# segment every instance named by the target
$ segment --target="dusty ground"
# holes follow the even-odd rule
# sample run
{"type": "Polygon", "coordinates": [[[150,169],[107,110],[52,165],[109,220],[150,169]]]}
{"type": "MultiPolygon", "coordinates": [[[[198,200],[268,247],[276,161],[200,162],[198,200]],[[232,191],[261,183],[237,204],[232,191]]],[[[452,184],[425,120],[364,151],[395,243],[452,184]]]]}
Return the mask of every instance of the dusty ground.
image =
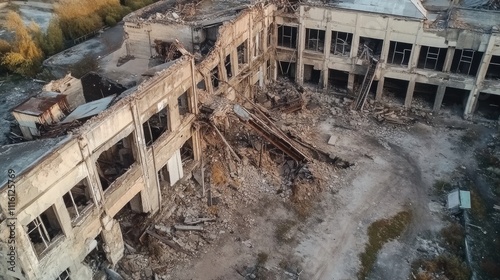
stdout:
{"type": "MultiPolygon", "coordinates": [[[[243,274],[249,279],[294,279],[319,279],[356,279],[360,264],[359,255],[365,248],[368,226],[379,219],[391,217],[403,210],[410,210],[413,218],[403,236],[386,244],[379,253],[368,279],[407,279],[411,274],[411,266],[445,225],[443,201],[433,194],[433,184],[440,179],[452,181],[456,175],[475,165],[473,150],[484,142],[463,143],[463,135],[470,129],[474,129],[480,139],[493,131],[489,128],[464,121],[459,117],[446,112],[439,116],[425,114],[413,124],[396,126],[385,123],[379,124],[367,113],[352,112],[345,106],[349,101],[310,92],[312,102],[301,112],[281,115],[277,123],[284,130],[289,130],[321,150],[356,164],[346,169],[315,161],[309,166],[317,178],[316,183],[324,188],[318,195],[310,194],[306,199],[313,202],[312,208],[305,214],[297,209],[288,192],[279,192],[283,185],[269,169],[238,165],[240,187],[220,191],[223,204],[218,206],[217,221],[206,227],[210,242],[199,242],[204,245],[188,255],[178,254],[176,260],[166,265],[151,265],[152,270],[163,279],[242,279],[243,274]],[[327,144],[331,134],[338,138],[333,146],[327,144]]],[[[184,208],[176,211],[179,218],[191,208],[198,214],[210,216],[210,207],[203,209],[196,205],[205,200],[198,185],[192,183],[189,188],[194,191],[184,208]]]]}

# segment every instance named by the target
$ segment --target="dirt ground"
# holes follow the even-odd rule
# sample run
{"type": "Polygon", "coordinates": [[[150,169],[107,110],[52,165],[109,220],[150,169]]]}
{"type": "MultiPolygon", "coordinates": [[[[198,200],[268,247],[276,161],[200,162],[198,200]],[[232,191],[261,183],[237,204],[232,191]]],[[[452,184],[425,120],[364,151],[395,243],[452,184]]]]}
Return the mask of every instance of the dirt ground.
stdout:
{"type": "MultiPolygon", "coordinates": [[[[307,91],[310,102],[301,112],[278,115],[276,124],[283,130],[291,132],[320,150],[355,164],[347,168],[341,168],[315,160],[308,166],[316,179],[310,184],[320,186],[318,192],[306,190],[302,199],[312,203],[308,211],[299,210],[291,195],[270,168],[258,168],[255,164],[237,165],[237,175],[231,176],[238,187],[231,184],[216,190],[222,201],[218,206],[216,222],[206,226],[204,240],[191,254],[171,254],[168,262],[152,262],[151,269],[162,279],[356,279],[360,266],[360,257],[367,242],[367,229],[374,221],[391,217],[404,210],[412,212],[412,220],[401,237],[384,244],[367,279],[410,279],[412,265],[426,250],[446,224],[444,200],[433,193],[433,184],[438,180],[451,180],[477,166],[473,152],[486,141],[464,142],[464,134],[473,129],[479,139],[485,139],[495,131],[490,123],[486,125],[468,122],[446,111],[436,116],[429,112],[419,113],[417,118],[407,125],[397,125],[376,122],[370,112],[353,112],[348,107],[350,100],[307,91]]],[[[174,210],[174,220],[164,221],[166,225],[175,221],[193,208],[196,215],[210,215],[210,208],[195,206],[207,200],[201,196],[199,185],[187,183],[192,191],[184,208],[174,210]]],[[[220,154],[209,156],[209,165],[221,160],[220,154]]],[[[372,110],[378,105],[370,102],[372,110]]]]}

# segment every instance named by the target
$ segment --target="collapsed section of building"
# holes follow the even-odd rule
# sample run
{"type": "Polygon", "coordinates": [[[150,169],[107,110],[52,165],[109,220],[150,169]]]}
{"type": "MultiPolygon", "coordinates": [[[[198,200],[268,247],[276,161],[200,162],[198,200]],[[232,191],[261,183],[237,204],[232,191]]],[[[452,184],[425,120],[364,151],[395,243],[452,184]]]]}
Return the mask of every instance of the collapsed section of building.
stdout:
{"type": "MultiPolygon", "coordinates": [[[[125,91],[117,86],[116,92],[84,96],[64,93],[86,85],[74,80],[52,84],[45,89],[47,93],[25,103],[13,110],[25,139],[42,139],[0,147],[2,170],[12,169],[16,174],[15,212],[9,211],[7,173],[0,175],[1,256],[5,259],[10,235],[8,218],[16,218],[15,236],[18,264],[13,274],[2,262],[0,273],[8,279],[91,279],[93,272],[86,260],[98,250],[104,253],[107,264],[113,266],[122,258],[124,250],[122,232],[115,215],[127,205],[135,212],[154,214],[161,208],[163,192],[199,166],[202,155],[202,142],[197,118],[202,110],[212,116],[220,107],[200,106],[200,99],[206,100],[218,96],[227,100],[252,104],[257,89],[280,76],[287,77],[300,85],[310,85],[324,89],[334,87],[356,97],[355,107],[361,110],[368,95],[373,94],[378,101],[389,91],[393,91],[404,107],[411,107],[414,96],[423,95],[432,102],[431,109],[438,110],[445,104],[464,104],[463,115],[469,119],[483,97],[500,95],[499,69],[500,45],[498,12],[454,7],[435,7],[438,13],[431,13],[417,0],[383,2],[376,6],[365,0],[356,0],[351,2],[323,1],[263,3],[253,4],[242,1],[204,1],[180,3],[161,1],[125,17],[127,55],[148,58],[156,56],[169,64],[136,87],[125,91]],[[53,135],[51,139],[41,137],[44,127],[59,123],[63,125],[82,120],[67,136],[53,135]],[[189,148],[189,155],[180,151],[184,146],[189,148]]],[[[237,104],[227,108],[244,123],[296,161],[307,161],[307,157],[288,136],[270,123],[258,107],[254,112],[237,104]]],[[[301,99],[292,99],[284,103],[275,103],[279,110],[293,111],[302,106],[301,99]]],[[[211,118],[215,130],[221,124],[211,118]]]]}

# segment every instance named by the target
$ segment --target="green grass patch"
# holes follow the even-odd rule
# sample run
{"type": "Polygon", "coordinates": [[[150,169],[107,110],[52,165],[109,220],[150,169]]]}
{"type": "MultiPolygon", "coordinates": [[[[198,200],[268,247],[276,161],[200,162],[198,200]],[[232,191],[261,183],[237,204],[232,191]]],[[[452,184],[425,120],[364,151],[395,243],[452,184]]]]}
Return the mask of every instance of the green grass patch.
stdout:
{"type": "Polygon", "coordinates": [[[361,267],[358,273],[358,279],[365,279],[371,270],[376,260],[379,251],[383,246],[386,243],[399,237],[404,231],[411,220],[411,212],[407,211],[403,211],[388,219],[379,220],[371,224],[368,228],[368,235],[369,239],[364,252],[360,254],[361,267]]]}
{"type": "Polygon", "coordinates": [[[454,187],[448,182],[443,180],[438,180],[433,184],[435,192],[438,195],[442,195],[447,193],[451,191],[454,187]]]}
{"type": "Polygon", "coordinates": [[[289,243],[293,241],[293,239],[289,234],[292,227],[296,226],[296,222],[292,220],[284,220],[278,224],[275,230],[275,237],[278,242],[283,244],[284,243],[289,243]]]}

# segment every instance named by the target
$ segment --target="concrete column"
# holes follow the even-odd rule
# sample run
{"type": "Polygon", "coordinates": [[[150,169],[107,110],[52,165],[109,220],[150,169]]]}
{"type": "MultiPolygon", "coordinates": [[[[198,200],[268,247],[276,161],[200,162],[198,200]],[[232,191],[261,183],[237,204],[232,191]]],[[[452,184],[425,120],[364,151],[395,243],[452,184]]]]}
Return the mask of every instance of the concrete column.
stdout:
{"type": "Polygon", "coordinates": [[[415,45],[414,43],[410,59],[410,64],[409,62],[408,68],[411,69],[416,68],[418,64],[419,56],[421,48],[421,45],[415,45]]]}
{"type": "Polygon", "coordinates": [[[348,82],[347,86],[348,94],[353,94],[354,90],[354,84],[355,78],[355,74],[349,73],[348,78],[348,82]]]}
{"type": "MultiPolygon", "coordinates": [[[[330,55],[331,42],[332,34],[331,26],[327,25],[325,33],[324,54],[322,74],[322,85],[324,89],[328,89],[328,80],[329,74],[328,63],[328,59],[330,55]]],[[[329,18],[327,18],[325,22],[329,22],[329,18]]]]}
{"type": "Polygon", "coordinates": [[[82,263],[78,264],[80,265],[71,266],[70,268],[71,274],[71,278],[74,279],[92,279],[93,275],[92,270],[86,265],[82,263]]]}
{"type": "MultiPolygon", "coordinates": [[[[148,162],[143,126],[141,121],[140,114],[138,110],[136,101],[131,103],[131,108],[134,121],[134,125],[135,129],[133,133],[134,143],[135,149],[138,153],[137,162],[141,165],[142,174],[145,185],[145,189],[141,190],[140,192],[142,212],[147,212],[151,211],[154,212],[158,211],[161,203],[161,195],[159,195],[159,184],[157,184],[155,168],[154,167],[154,162],[148,162]]],[[[132,204],[135,206],[140,206],[136,204],[132,204]]]]}
{"type": "Polygon", "coordinates": [[[253,39],[254,41],[253,26],[253,14],[252,14],[247,18],[249,18],[248,27],[248,32],[245,34],[248,34],[247,45],[246,53],[247,57],[247,62],[250,67],[250,69],[252,69],[253,61],[253,48],[252,48],[254,44],[253,39]]]}
{"type": "Polygon", "coordinates": [[[101,182],[97,171],[96,162],[97,159],[94,159],[94,155],[91,152],[88,147],[88,143],[86,138],[81,137],[78,141],[83,160],[84,160],[88,176],[89,189],[92,193],[92,197],[94,204],[98,207],[103,206],[103,194],[101,182]]]}
{"type": "Polygon", "coordinates": [[[233,76],[233,77],[237,76],[240,71],[241,67],[238,62],[238,56],[237,51],[235,47],[232,47],[231,50],[230,55],[231,69],[233,76]]]}
{"type": "Polygon", "coordinates": [[[408,86],[405,99],[404,107],[406,108],[410,108],[412,100],[415,87],[415,76],[412,76],[408,84],[408,86]]]}
{"type": "MultiPolygon", "coordinates": [[[[492,55],[492,51],[495,45],[496,38],[499,33],[491,33],[488,44],[486,50],[484,54],[476,76],[474,85],[468,97],[464,112],[464,119],[469,119],[471,118],[478,100],[489,65],[491,61],[492,55]]],[[[498,29],[493,32],[498,32],[498,29]]]]}
{"type": "Polygon", "coordinates": [[[65,206],[64,201],[62,197],[58,197],[54,202],[53,209],[56,216],[54,221],[50,216],[48,219],[58,223],[63,232],[66,236],[72,236],[73,234],[73,230],[71,218],[68,211],[65,206]]]}
{"type": "Polygon", "coordinates": [[[101,218],[101,222],[103,229],[101,233],[102,238],[104,243],[103,245],[107,260],[113,265],[116,265],[119,260],[123,257],[124,253],[124,243],[122,234],[119,223],[107,215],[101,218]]]}
{"type": "Polygon", "coordinates": [[[383,75],[381,75],[378,82],[376,93],[376,100],[379,101],[382,99],[383,93],[384,79],[383,75]]]}
{"type": "Polygon", "coordinates": [[[194,160],[199,162],[200,161],[202,156],[201,143],[200,135],[198,127],[196,127],[194,126],[191,130],[191,136],[193,148],[193,154],[194,160]]]}
{"type": "MultiPolygon", "coordinates": [[[[296,79],[296,83],[300,85],[303,85],[304,81],[303,57],[303,53],[305,46],[305,33],[306,29],[302,21],[299,24],[297,38],[297,46],[296,79]]],[[[304,14],[304,6],[300,5],[300,17],[301,19],[304,14]]]]}
{"type": "Polygon", "coordinates": [[[380,60],[383,64],[384,67],[383,68],[385,69],[386,62],[389,53],[390,45],[391,31],[389,27],[389,20],[390,19],[386,18],[386,32],[384,37],[382,50],[381,53],[380,60]]]}
{"type": "Polygon", "coordinates": [[[451,66],[452,64],[455,51],[455,47],[448,47],[448,49],[446,55],[445,61],[443,67],[443,72],[450,72],[451,66]]]}
{"type": "Polygon", "coordinates": [[[196,114],[200,113],[199,112],[198,103],[197,93],[196,68],[194,60],[194,58],[191,58],[191,66],[192,86],[192,90],[188,92],[188,99],[191,105],[190,108],[191,113],[196,114]]]}
{"type": "Polygon", "coordinates": [[[361,28],[358,18],[361,13],[356,13],[356,22],[355,31],[353,35],[351,47],[350,56],[349,56],[352,60],[353,64],[357,61],[353,60],[358,56],[358,52],[360,36],[359,36],[361,28]]]}
{"type": "Polygon", "coordinates": [[[439,111],[441,107],[445,92],[446,88],[446,86],[444,85],[439,85],[437,90],[434,104],[433,109],[433,111],[439,111]]]}

